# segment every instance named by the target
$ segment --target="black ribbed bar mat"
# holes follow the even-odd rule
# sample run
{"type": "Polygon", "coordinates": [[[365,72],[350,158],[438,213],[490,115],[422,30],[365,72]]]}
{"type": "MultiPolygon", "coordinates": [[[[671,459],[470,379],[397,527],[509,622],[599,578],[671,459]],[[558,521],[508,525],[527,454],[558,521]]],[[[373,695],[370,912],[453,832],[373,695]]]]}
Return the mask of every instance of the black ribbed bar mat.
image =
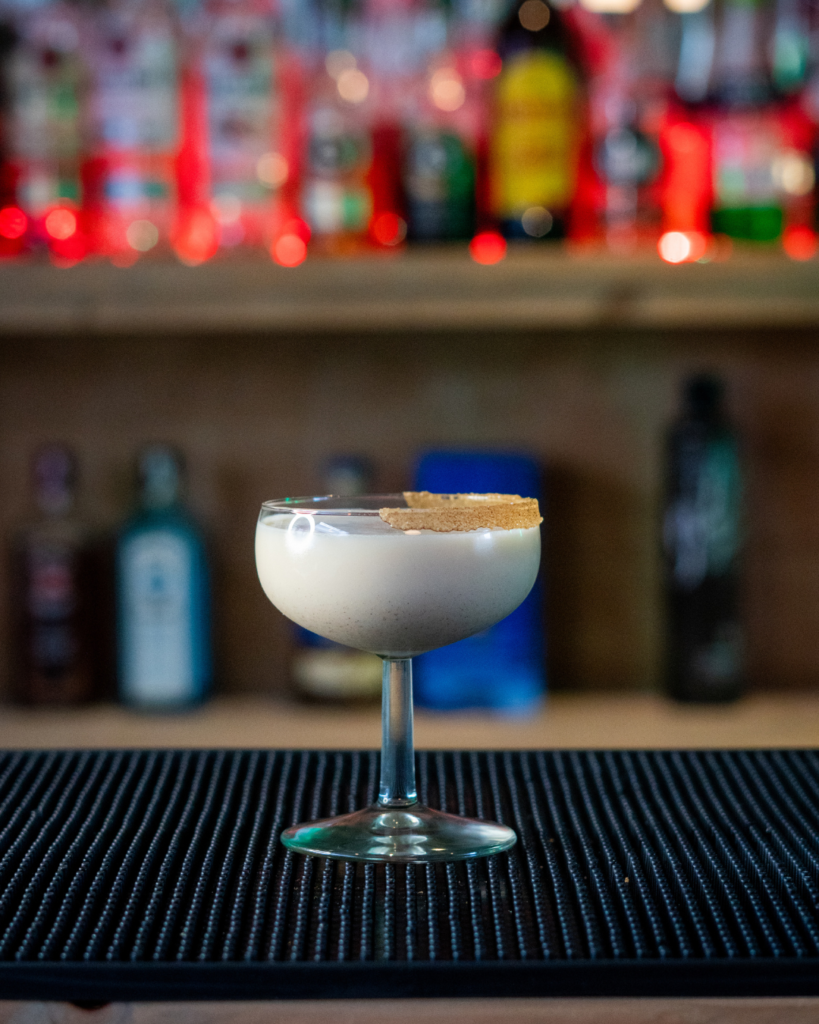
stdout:
{"type": "Polygon", "coordinates": [[[53,751],[0,753],[0,998],[91,1000],[244,999],[319,997],[605,995],[640,996],[819,995],[819,756],[814,751],[680,752],[429,752],[416,755],[421,798],[433,807],[508,823],[520,841],[510,853],[475,862],[406,866],[364,865],[301,857],[284,850],[277,837],[291,823],[360,808],[375,799],[379,760],[376,752],[187,751],[53,751]]]}

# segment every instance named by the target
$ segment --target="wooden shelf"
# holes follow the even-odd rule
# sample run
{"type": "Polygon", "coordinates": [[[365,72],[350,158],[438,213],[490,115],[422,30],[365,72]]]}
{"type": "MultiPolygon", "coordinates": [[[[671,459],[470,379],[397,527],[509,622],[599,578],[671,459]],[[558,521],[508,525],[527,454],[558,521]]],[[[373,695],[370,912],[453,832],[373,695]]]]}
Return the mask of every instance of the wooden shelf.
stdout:
{"type": "MultiPolygon", "coordinates": [[[[552,695],[543,711],[524,719],[512,719],[479,712],[449,713],[416,712],[415,741],[418,749],[462,748],[467,749],[702,748],[819,747],[819,697],[808,692],[787,695],[755,694],[733,705],[678,705],[652,694],[560,694],[552,695]]],[[[0,719],[0,749],[134,747],[249,747],[350,749],[379,747],[381,731],[380,708],[346,709],[296,705],[282,701],[248,696],[216,699],[204,707],[183,715],[143,715],[110,704],[71,709],[29,709],[4,705],[0,719]]]]}
{"type": "Polygon", "coordinates": [[[621,259],[572,255],[563,250],[512,251],[505,261],[489,268],[474,264],[461,248],[409,252],[392,257],[337,261],[312,259],[294,270],[255,260],[222,262],[191,268],[172,262],[143,262],[125,271],[103,263],[86,263],[64,271],[41,263],[0,265],[0,333],[6,335],[123,335],[252,333],[523,330],[634,328],[789,328],[819,326],[819,263],[794,263],[774,254],[743,253],[724,262],[668,266],[655,257],[621,259]]]}

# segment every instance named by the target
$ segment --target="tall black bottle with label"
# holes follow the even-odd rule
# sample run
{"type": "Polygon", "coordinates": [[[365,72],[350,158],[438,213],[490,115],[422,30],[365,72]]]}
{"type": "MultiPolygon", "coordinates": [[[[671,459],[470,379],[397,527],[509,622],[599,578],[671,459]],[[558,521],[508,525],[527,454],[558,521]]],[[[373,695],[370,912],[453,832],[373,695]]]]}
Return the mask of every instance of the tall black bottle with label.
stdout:
{"type": "Polygon", "coordinates": [[[92,632],[94,617],[94,563],[87,533],[74,517],[76,481],[76,461],[72,452],[62,445],[50,445],[39,449],[32,462],[32,489],[37,518],[19,532],[14,541],[11,604],[14,620],[13,690],[17,700],[31,704],[76,704],[92,699],[96,692],[96,662],[92,632]]]}
{"type": "Polygon", "coordinates": [[[667,627],[666,684],[670,696],[683,701],[724,701],[738,698],[744,690],[743,633],[740,611],[740,560],[742,533],[742,479],[737,436],[724,415],[724,384],[718,377],[702,374],[691,377],[684,386],[684,410],[668,437],[666,495],[663,526],[664,570],[667,627]]]}

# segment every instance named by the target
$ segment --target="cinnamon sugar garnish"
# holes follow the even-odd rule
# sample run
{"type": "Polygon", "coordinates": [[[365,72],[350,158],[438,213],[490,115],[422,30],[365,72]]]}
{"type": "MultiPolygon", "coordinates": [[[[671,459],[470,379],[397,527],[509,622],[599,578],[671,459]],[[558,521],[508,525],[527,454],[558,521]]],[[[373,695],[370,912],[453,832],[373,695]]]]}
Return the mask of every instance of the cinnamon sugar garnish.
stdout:
{"type": "Polygon", "coordinates": [[[464,532],[484,528],[497,528],[507,530],[531,528],[542,523],[537,499],[505,494],[438,494],[423,492],[403,492],[408,508],[384,508],[378,511],[380,518],[394,528],[405,531],[412,530],[429,530],[437,532],[464,532]]]}

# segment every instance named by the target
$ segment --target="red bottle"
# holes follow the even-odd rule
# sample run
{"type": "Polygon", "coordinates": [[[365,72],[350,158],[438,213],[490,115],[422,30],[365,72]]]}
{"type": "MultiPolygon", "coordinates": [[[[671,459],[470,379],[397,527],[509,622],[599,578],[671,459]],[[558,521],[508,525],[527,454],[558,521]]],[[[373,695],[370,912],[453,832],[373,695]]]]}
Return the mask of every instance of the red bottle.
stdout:
{"type": "Polygon", "coordinates": [[[114,0],[95,17],[90,44],[92,59],[92,85],[89,102],[90,150],[85,169],[87,204],[95,250],[123,267],[147,254],[167,254],[177,212],[176,165],[181,143],[180,104],[179,31],[171,10],[163,0],[114,0]]]}

